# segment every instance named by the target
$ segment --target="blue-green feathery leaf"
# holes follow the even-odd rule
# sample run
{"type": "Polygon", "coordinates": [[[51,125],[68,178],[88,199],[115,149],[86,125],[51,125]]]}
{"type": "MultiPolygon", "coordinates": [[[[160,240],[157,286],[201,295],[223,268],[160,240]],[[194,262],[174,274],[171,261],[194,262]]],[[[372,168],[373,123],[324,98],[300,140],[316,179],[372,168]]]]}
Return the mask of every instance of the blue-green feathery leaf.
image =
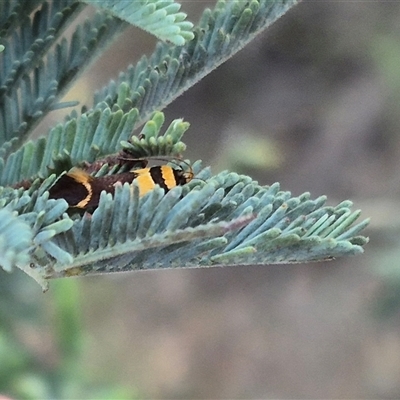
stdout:
{"type": "Polygon", "coordinates": [[[109,85],[94,95],[93,107],[105,100],[110,107],[117,104],[125,111],[132,106],[138,108],[140,117],[137,124],[142,124],[153,111],[162,109],[178,96],[242,48],[258,34],[270,25],[282,15],[291,7],[296,4],[298,0],[253,0],[249,1],[235,0],[219,0],[213,11],[206,8],[199,23],[194,29],[195,38],[183,46],[175,46],[159,43],[150,58],[144,56],[134,67],[130,66],[126,72],[121,73],[117,82],[111,81],[109,85]],[[122,102],[120,93],[124,93],[122,102]]]}
{"type": "Polygon", "coordinates": [[[9,36],[12,31],[21,24],[21,19],[28,15],[44,1],[42,0],[2,0],[0,3],[0,38],[9,36]]]}
{"type": "Polygon", "coordinates": [[[11,271],[13,267],[18,267],[34,278],[45,288],[46,284],[44,280],[43,271],[37,270],[31,262],[46,259],[50,256],[59,263],[64,264],[72,263],[73,259],[69,253],[55,243],[54,239],[59,235],[67,232],[72,228],[73,222],[65,212],[69,206],[65,201],[48,200],[47,190],[55,180],[55,175],[43,183],[35,182],[29,190],[14,190],[7,188],[0,188],[0,264],[6,271],[11,271]]]}
{"type": "MultiPolygon", "coordinates": [[[[209,169],[202,169],[198,161],[191,166],[196,177],[185,186],[177,186],[164,195],[164,190],[156,187],[140,199],[136,181],[131,185],[117,185],[115,195],[103,193],[98,207],[93,214],[73,215],[72,219],[65,214],[68,204],[63,200],[48,200],[48,190],[55,181],[55,176],[33,182],[28,190],[7,188],[0,192],[1,206],[18,213],[31,230],[32,239],[28,248],[29,262],[13,261],[13,255],[7,255],[6,269],[16,265],[35,279],[44,287],[47,279],[66,276],[156,268],[191,267],[236,264],[262,264],[312,261],[359,253],[368,239],[358,235],[368,222],[355,223],[360,211],[350,212],[351,202],[344,202],[335,207],[325,207],[325,196],[312,201],[308,192],[296,198],[289,193],[280,191],[278,184],[262,187],[249,177],[227,172],[212,176],[209,169]]],[[[140,137],[130,137],[138,112],[133,110],[126,114],[105,109],[90,112],[77,120],[72,119],[52,132],[48,139],[43,138],[35,142],[29,142],[7,159],[1,175],[3,182],[14,183],[40,175],[44,178],[63,163],[71,166],[85,160],[84,155],[91,154],[93,162],[100,154],[107,154],[120,143],[120,148],[135,157],[147,157],[157,155],[174,155],[186,146],[180,141],[189,124],[179,120],[173,121],[163,135],[160,135],[164,120],[163,113],[155,113],[152,119],[143,127],[140,137]]],[[[118,172],[104,164],[95,175],[118,172]]]]}
{"type": "Polygon", "coordinates": [[[101,110],[95,110],[87,114],[83,114],[79,119],[73,119],[52,129],[47,138],[43,137],[35,141],[31,141],[22,146],[19,150],[13,153],[4,161],[0,165],[0,185],[14,185],[25,180],[32,180],[38,177],[45,178],[54,172],[58,174],[80,164],[87,162],[91,163],[97,159],[124,149],[128,150],[132,157],[140,158],[151,156],[179,156],[185,149],[185,145],[181,140],[183,133],[188,129],[189,124],[179,119],[172,122],[164,134],[160,135],[165,116],[161,113],[155,113],[152,118],[147,122],[140,133],[141,139],[131,134],[138,116],[137,110],[133,109],[125,114],[121,111],[113,112],[108,108],[101,110]]]}
{"type": "Polygon", "coordinates": [[[4,104],[0,109],[0,145],[4,146],[5,142],[17,138],[21,144],[32,130],[49,111],[60,105],[57,101],[67,89],[71,82],[84,70],[83,66],[88,64],[89,60],[93,59],[97,51],[112,37],[119,32],[123,24],[115,18],[105,13],[98,13],[89,20],[78,26],[70,39],[63,38],[54,46],[55,41],[59,38],[65,27],[75,18],[80,4],[73,0],[62,0],[53,3],[51,7],[45,1],[31,19],[28,14],[21,18],[20,33],[4,39],[5,50],[0,57],[0,104],[4,104]]]}
{"type": "Polygon", "coordinates": [[[44,54],[62,33],[67,23],[70,22],[71,17],[78,9],[79,4],[74,0],[61,0],[50,5],[45,1],[35,13],[32,19],[30,17],[30,7],[24,14],[19,16],[19,21],[20,32],[13,32],[12,36],[3,35],[2,39],[7,49],[1,60],[0,89],[0,97],[6,93],[10,93],[12,89],[16,87],[23,75],[28,75],[34,68],[40,64],[44,54]]]}
{"type": "MultiPolygon", "coordinates": [[[[41,278],[46,279],[67,276],[157,268],[192,267],[241,264],[271,264],[322,260],[340,256],[360,253],[367,239],[358,235],[369,221],[355,223],[360,211],[350,212],[351,202],[344,202],[335,207],[325,206],[325,196],[312,200],[307,192],[297,198],[279,190],[279,185],[261,186],[246,176],[225,172],[212,177],[208,169],[201,169],[199,161],[192,165],[196,178],[187,185],[176,187],[165,194],[161,188],[156,188],[140,199],[136,183],[117,186],[114,198],[109,194],[102,193],[99,206],[93,214],[75,215],[72,228],[52,237],[55,221],[37,234],[34,243],[41,246],[41,252],[32,253],[31,262],[36,272],[41,271],[41,278]],[[69,255],[73,261],[68,263],[69,255]]],[[[43,191],[47,187],[40,187],[38,191],[43,191]]]]}
{"type": "Polygon", "coordinates": [[[150,0],[132,1],[110,0],[82,0],[86,3],[108,10],[118,17],[156,36],[161,40],[169,42],[179,46],[184,45],[186,41],[192,40],[194,36],[192,32],[193,24],[186,20],[186,14],[179,11],[181,5],[173,0],[150,0]]]}
{"type": "MultiPolygon", "coordinates": [[[[137,183],[115,186],[115,195],[102,192],[98,208],[92,214],[70,211],[66,201],[49,199],[48,191],[62,172],[76,166],[91,166],[94,177],[123,172],[123,165],[111,163],[122,154],[134,158],[180,155],[186,148],[181,139],[189,124],[176,119],[162,135],[163,113],[157,112],[148,120],[153,110],[161,108],[237,51],[292,6],[297,0],[219,0],[213,11],[206,10],[196,28],[194,40],[181,47],[159,43],[150,59],[145,58],[96,95],[94,107],[78,117],[72,114],[65,123],[55,126],[46,137],[21,145],[24,136],[47,111],[56,107],[59,95],[101,41],[126,24],[118,22],[114,17],[97,14],[93,21],[77,28],[70,43],[64,39],[42,60],[53,39],[52,28],[59,34],[67,17],[72,15],[73,1],[64,0],[51,8],[44,2],[33,2],[38,10],[32,21],[15,36],[18,43],[14,53],[7,51],[13,39],[8,38],[0,75],[0,94],[4,94],[0,116],[0,185],[12,185],[20,189],[0,188],[0,265],[9,272],[15,265],[34,278],[45,288],[49,278],[154,268],[193,267],[240,264],[266,264],[322,260],[362,252],[367,239],[359,234],[369,221],[357,222],[361,212],[351,211],[352,203],[345,201],[335,207],[325,206],[325,196],[312,200],[307,192],[297,198],[279,189],[279,184],[260,186],[249,177],[226,171],[214,176],[198,162],[191,165],[196,178],[187,184],[173,188],[167,194],[158,186],[140,198],[137,183]],[[132,136],[133,129],[147,120],[139,136],[132,136]],[[61,12],[50,11],[63,7],[71,3],[71,10],[61,12]]],[[[8,16],[0,16],[0,31],[6,36],[28,16],[10,0],[5,0],[0,7],[8,16]]],[[[178,11],[174,2],[168,1],[140,2],[150,7],[156,4],[172,15],[178,11]]],[[[116,13],[127,15],[132,9],[121,10],[134,2],[110,2],[119,8],[116,13]]],[[[159,26],[157,22],[147,27],[153,30],[159,26]]],[[[190,163],[186,161],[180,164],[185,169],[190,163]]]]}
{"type": "Polygon", "coordinates": [[[28,249],[32,242],[32,230],[28,224],[15,212],[10,211],[9,209],[1,208],[0,211],[0,266],[9,273],[15,265],[25,265],[29,263],[30,259],[28,249]]]}

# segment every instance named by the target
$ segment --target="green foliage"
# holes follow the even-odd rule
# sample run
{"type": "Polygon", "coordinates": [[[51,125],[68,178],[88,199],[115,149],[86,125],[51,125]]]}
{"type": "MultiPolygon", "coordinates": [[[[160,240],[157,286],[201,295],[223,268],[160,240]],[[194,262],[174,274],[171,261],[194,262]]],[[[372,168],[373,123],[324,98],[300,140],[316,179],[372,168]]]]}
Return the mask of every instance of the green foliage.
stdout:
{"type": "Polygon", "coordinates": [[[97,110],[87,114],[83,114],[78,118],[74,118],[51,129],[47,138],[43,137],[35,141],[30,141],[8,157],[1,174],[1,184],[5,185],[36,177],[45,178],[53,171],[59,174],[63,171],[85,161],[92,162],[97,158],[115,151],[121,140],[128,140],[138,116],[137,110],[134,109],[125,114],[121,111],[113,112],[108,108],[101,111],[97,110]]]}
{"type": "MultiPolygon", "coordinates": [[[[25,140],[32,130],[45,116],[48,112],[56,107],[58,100],[77,76],[79,71],[95,56],[98,49],[102,47],[117,32],[120,25],[114,18],[104,13],[98,13],[90,20],[85,21],[84,25],[78,25],[70,40],[60,36],[65,28],[79,15],[77,11],[81,8],[77,2],[72,0],[54,1],[50,7],[45,1],[35,13],[31,21],[29,13],[21,13],[14,31],[9,30],[3,37],[5,49],[0,60],[2,73],[0,77],[0,103],[2,107],[0,111],[0,141],[3,146],[10,146],[10,140],[14,147],[25,140]]],[[[7,31],[9,20],[0,26],[0,31],[7,31]]],[[[4,2],[3,9],[7,6],[8,2],[4,2]]]]}
{"type": "Polygon", "coordinates": [[[161,40],[170,42],[178,46],[184,45],[186,41],[192,40],[194,36],[191,30],[193,26],[192,22],[185,21],[186,17],[185,13],[179,11],[181,6],[173,0],[153,0],[124,2],[119,0],[104,0],[100,2],[96,0],[84,0],[85,2],[110,11],[115,15],[120,18],[155,35],[161,40]]]}
{"type": "Polygon", "coordinates": [[[15,212],[11,212],[5,208],[0,210],[0,264],[2,265],[3,269],[10,272],[14,265],[23,265],[29,262],[28,248],[32,240],[32,232],[28,224],[15,212]]]}
{"type": "Polygon", "coordinates": [[[205,76],[235,54],[295,4],[298,0],[286,0],[282,1],[268,0],[243,2],[239,0],[219,0],[213,11],[205,9],[199,22],[194,29],[194,39],[188,42],[183,46],[171,46],[165,43],[158,42],[155,50],[150,57],[143,56],[135,66],[129,66],[126,71],[121,73],[117,82],[112,81],[105,87],[96,93],[93,100],[93,105],[103,107],[102,102],[106,102],[111,108],[116,105],[126,111],[134,107],[138,108],[140,117],[138,121],[140,125],[147,121],[152,113],[163,108],[205,76]]]}
{"type": "MultiPolygon", "coordinates": [[[[60,399],[64,398],[129,399],[141,398],[133,390],[114,384],[103,379],[102,381],[91,376],[85,368],[84,354],[83,349],[88,339],[83,318],[80,312],[82,300],[79,295],[80,289],[79,280],[61,280],[55,283],[50,294],[52,307],[52,312],[45,315],[34,315],[40,322],[41,329],[29,326],[29,334],[36,330],[36,334],[43,333],[43,327],[51,321],[54,328],[54,342],[47,337],[48,344],[58,355],[44,358],[43,349],[36,349],[32,352],[30,341],[24,341],[24,334],[21,334],[21,320],[16,321],[14,315],[12,320],[6,318],[3,311],[7,307],[3,307],[0,311],[0,356],[2,361],[0,365],[0,389],[2,395],[20,399],[60,399]],[[12,329],[18,330],[20,334],[15,334],[12,329]]],[[[39,309],[40,300],[33,304],[19,306],[29,309],[30,317],[39,309]]],[[[20,294],[15,300],[11,311],[15,314],[18,303],[24,296],[20,294]]],[[[30,325],[25,319],[24,324],[30,325]]]]}
{"type": "MultiPolygon", "coordinates": [[[[360,253],[367,239],[359,234],[368,221],[356,223],[360,213],[350,211],[352,204],[346,201],[335,207],[325,207],[325,196],[312,201],[307,193],[297,197],[279,190],[279,185],[261,186],[249,177],[226,171],[214,176],[198,161],[192,164],[195,179],[183,186],[177,186],[165,194],[158,186],[140,199],[137,183],[116,186],[115,196],[102,192],[99,206],[92,214],[69,210],[66,201],[49,199],[48,191],[60,174],[76,166],[99,165],[92,174],[100,176],[122,172],[123,165],[110,162],[121,151],[135,159],[162,156],[179,158],[185,149],[182,136],[190,125],[177,119],[165,130],[163,114],[158,111],[236,52],[297,2],[293,0],[218,1],[213,11],[206,9],[199,23],[194,29],[194,38],[181,46],[159,42],[150,58],[145,57],[96,94],[92,105],[83,107],[81,114],[73,113],[49,131],[48,135],[35,140],[26,140],[36,124],[52,109],[59,106],[59,97],[101,48],[127,25],[108,11],[127,21],[145,25],[153,33],[176,43],[174,26],[189,28],[177,4],[170,1],[132,2],[125,9],[122,2],[108,1],[89,2],[104,9],[76,28],[71,38],[62,37],[63,29],[70,24],[84,7],[82,3],[66,0],[49,4],[38,0],[34,18],[28,21],[30,8],[24,13],[20,2],[4,1],[2,11],[10,17],[0,17],[0,32],[4,32],[5,51],[1,55],[0,94],[0,184],[6,186],[0,190],[2,228],[0,234],[1,266],[8,271],[17,266],[35,279],[45,288],[48,280],[52,278],[150,268],[195,267],[218,265],[283,263],[330,259],[337,256],[360,253]],[[144,123],[138,136],[131,133],[144,123]]],[[[180,32],[181,38],[190,39],[190,34],[180,32]]],[[[190,162],[179,164],[186,170],[190,162]]]]}

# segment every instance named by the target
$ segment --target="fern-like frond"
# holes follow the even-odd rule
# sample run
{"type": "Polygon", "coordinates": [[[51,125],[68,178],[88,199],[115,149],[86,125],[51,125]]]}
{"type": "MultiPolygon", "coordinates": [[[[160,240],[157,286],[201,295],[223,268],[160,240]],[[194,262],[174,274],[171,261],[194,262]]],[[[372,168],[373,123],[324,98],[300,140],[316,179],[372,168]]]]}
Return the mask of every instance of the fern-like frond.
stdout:
{"type": "Polygon", "coordinates": [[[181,47],[158,43],[154,52],[150,58],[144,57],[134,67],[130,66],[127,71],[121,74],[117,82],[112,81],[108,86],[96,93],[93,102],[94,106],[105,100],[110,106],[117,104],[126,111],[131,107],[138,108],[140,116],[139,124],[143,123],[154,110],[161,110],[174,99],[238,51],[263,30],[270,25],[298,1],[296,0],[253,0],[249,1],[235,0],[219,0],[213,11],[206,9],[199,23],[195,28],[195,38],[185,45],[181,47]]]}
{"type": "Polygon", "coordinates": [[[0,245],[2,249],[0,260],[0,264],[4,269],[9,271],[15,266],[25,269],[30,265],[32,258],[40,260],[50,254],[60,262],[67,263],[73,260],[70,254],[51,241],[54,237],[71,229],[73,223],[65,212],[69,206],[63,201],[48,200],[48,195],[46,191],[55,179],[54,175],[42,184],[38,181],[27,191],[0,188],[1,207],[0,228],[0,245]]]}
{"type": "Polygon", "coordinates": [[[186,20],[187,15],[180,11],[181,5],[173,0],[153,0],[131,1],[109,0],[84,0],[84,2],[108,10],[118,17],[154,35],[163,41],[167,41],[179,46],[184,45],[186,41],[192,40],[194,36],[192,32],[193,24],[186,20]]]}
{"type": "Polygon", "coordinates": [[[137,110],[133,109],[125,115],[120,111],[113,113],[109,108],[102,111],[98,110],[90,115],[83,114],[79,119],[72,119],[64,124],[60,124],[51,130],[48,136],[27,143],[8,157],[0,173],[2,185],[11,185],[24,180],[39,177],[45,178],[53,171],[59,173],[85,161],[91,162],[105,153],[111,152],[110,148],[114,149],[121,140],[128,140],[132,132],[134,122],[137,118],[137,110]]]}
{"type": "Polygon", "coordinates": [[[0,265],[4,270],[10,272],[15,265],[24,265],[29,264],[30,258],[28,250],[32,240],[32,231],[29,225],[16,213],[4,208],[0,209],[0,265]]]}
{"type": "MultiPolygon", "coordinates": [[[[340,256],[360,253],[367,239],[359,234],[369,221],[355,223],[360,213],[350,211],[351,203],[347,201],[335,207],[325,206],[325,196],[312,200],[307,192],[297,198],[279,190],[279,185],[261,186],[246,176],[225,172],[212,177],[209,169],[201,169],[199,161],[192,165],[197,178],[187,185],[176,187],[166,194],[161,188],[156,188],[140,199],[137,184],[117,186],[114,198],[109,194],[103,193],[97,210],[91,215],[75,216],[72,229],[40,241],[41,251],[32,252],[31,261],[44,279],[66,276],[145,269],[241,264],[271,264],[322,260],[340,256]],[[68,263],[68,253],[73,261],[68,263]]],[[[60,204],[65,205],[64,200],[59,200],[60,204]]]]}
{"type": "MultiPolygon", "coordinates": [[[[350,211],[352,203],[344,202],[335,207],[325,207],[325,196],[312,201],[308,193],[292,198],[290,192],[280,192],[278,184],[262,187],[249,177],[227,172],[212,176],[209,169],[201,169],[200,161],[193,164],[194,179],[183,186],[177,186],[165,194],[161,188],[156,188],[140,198],[136,181],[131,185],[117,185],[114,197],[103,192],[99,206],[93,214],[67,216],[65,212],[68,206],[64,200],[49,200],[47,191],[55,181],[55,175],[48,176],[53,171],[59,173],[88,159],[88,153],[95,160],[102,154],[107,154],[118,146],[133,158],[160,155],[178,155],[186,148],[180,139],[189,125],[180,120],[173,121],[164,134],[160,135],[164,119],[163,113],[155,113],[153,117],[143,128],[139,138],[131,135],[131,130],[139,114],[135,109],[126,114],[105,108],[69,121],[53,130],[49,138],[28,143],[8,158],[2,173],[2,181],[13,183],[40,175],[42,179],[34,181],[27,190],[4,189],[0,194],[3,206],[18,214],[31,230],[32,239],[28,247],[29,263],[13,262],[43,285],[46,279],[64,276],[153,268],[190,267],[236,264],[266,264],[322,260],[338,256],[359,253],[368,239],[358,234],[368,222],[355,223],[360,213],[350,211]]],[[[97,175],[119,172],[106,164],[97,171],[97,175]]],[[[6,268],[10,268],[14,256],[10,256],[6,268]]],[[[3,243],[8,243],[9,239],[7,235],[3,243]]]]}
{"type": "Polygon", "coordinates": [[[152,119],[146,123],[139,135],[142,139],[132,135],[132,131],[139,114],[135,108],[125,114],[121,111],[112,112],[108,107],[103,110],[98,110],[82,115],[77,119],[72,119],[64,124],[60,124],[51,130],[48,136],[25,144],[0,164],[0,185],[13,185],[26,180],[32,180],[38,177],[44,179],[52,173],[58,174],[82,163],[92,163],[98,158],[106,156],[119,150],[126,149],[134,157],[138,158],[150,156],[178,156],[185,150],[185,146],[181,139],[189,124],[180,120],[174,120],[164,134],[160,135],[165,116],[161,113],[155,113],[152,119]]]}
{"type": "Polygon", "coordinates": [[[36,67],[41,63],[43,56],[49,48],[54,43],[64,30],[67,22],[70,22],[71,16],[78,8],[79,3],[74,0],[60,0],[62,1],[53,2],[51,6],[44,1],[39,10],[37,10],[31,20],[30,14],[31,10],[28,8],[23,15],[20,15],[18,21],[19,25],[18,28],[8,35],[2,35],[2,41],[6,45],[7,49],[0,60],[0,100],[6,93],[10,93],[17,86],[23,75],[27,75],[36,67]]]}
{"type": "Polygon", "coordinates": [[[25,16],[30,14],[39,4],[43,3],[43,0],[2,0],[0,3],[0,38],[6,37],[10,35],[10,32],[20,25],[21,21],[25,16]]]}
{"type": "Polygon", "coordinates": [[[50,8],[45,2],[30,23],[28,15],[19,35],[15,34],[5,45],[5,50],[0,58],[3,64],[0,74],[0,101],[3,105],[0,110],[0,145],[15,138],[21,143],[25,140],[27,135],[48,112],[56,107],[56,103],[74,79],[83,72],[83,65],[87,66],[89,60],[93,58],[99,48],[105,44],[122,26],[120,21],[106,13],[97,13],[91,20],[87,20],[83,25],[78,25],[71,39],[62,38],[55,46],[50,47],[61,32],[66,23],[71,21],[77,6],[70,0],[65,0],[50,8]]]}
{"type": "Polygon", "coordinates": [[[134,158],[143,158],[156,156],[180,157],[187,147],[181,140],[184,133],[186,132],[190,125],[188,122],[185,122],[181,119],[174,120],[166,130],[163,135],[160,135],[161,129],[164,123],[165,118],[163,112],[156,112],[148,122],[144,126],[141,130],[138,136],[134,135],[129,139],[129,142],[125,141],[120,142],[122,149],[126,151],[134,158]]]}
{"type": "MultiPolygon", "coordinates": [[[[61,31],[67,18],[71,17],[77,4],[64,0],[51,8],[44,2],[33,2],[38,10],[36,16],[6,42],[0,82],[1,109],[0,114],[0,184],[14,186],[0,189],[0,264],[6,271],[18,266],[45,287],[50,278],[155,268],[195,267],[219,265],[267,264],[323,260],[362,252],[367,239],[359,234],[369,221],[357,222],[360,212],[351,210],[352,205],[348,200],[335,207],[325,206],[325,196],[313,200],[308,193],[295,197],[279,189],[279,185],[261,186],[249,177],[225,171],[214,176],[198,162],[193,164],[194,179],[188,183],[174,187],[167,193],[157,186],[140,198],[136,179],[131,185],[116,183],[114,195],[103,192],[94,214],[68,209],[67,201],[50,199],[48,191],[61,173],[76,165],[86,167],[95,177],[120,173],[127,165],[117,160],[158,156],[180,156],[186,146],[180,141],[189,124],[178,119],[161,135],[164,115],[153,110],[160,109],[236,52],[298,1],[296,0],[219,0],[213,11],[206,10],[195,30],[195,39],[181,47],[159,43],[150,59],[144,58],[95,96],[93,107],[80,115],[71,114],[65,122],[54,127],[47,137],[21,145],[26,135],[48,110],[54,108],[61,93],[102,43],[126,24],[105,12],[98,13],[93,19],[78,27],[70,42],[64,39],[50,47],[55,35],[61,31]],[[132,131],[146,120],[142,131],[136,138],[132,131]],[[65,4],[72,4],[68,11],[53,11],[65,9],[65,4]],[[13,50],[13,39],[21,43],[13,50]]],[[[146,21],[134,14],[135,6],[156,7],[168,13],[178,15],[178,26],[181,16],[173,1],[118,2],[107,0],[103,4],[128,7],[116,11],[122,18],[146,21]]],[[[24,14],[15,1],[5,0],[0,8],[12,16],[0,18],[0,32],[10,33],[17,26],[16,15],[24,22],[24,14]]],[[[149,30],[162,26],[160,21],[149,30]]],[[[158,16],[156,11],[147,21],[158,16]]]]}

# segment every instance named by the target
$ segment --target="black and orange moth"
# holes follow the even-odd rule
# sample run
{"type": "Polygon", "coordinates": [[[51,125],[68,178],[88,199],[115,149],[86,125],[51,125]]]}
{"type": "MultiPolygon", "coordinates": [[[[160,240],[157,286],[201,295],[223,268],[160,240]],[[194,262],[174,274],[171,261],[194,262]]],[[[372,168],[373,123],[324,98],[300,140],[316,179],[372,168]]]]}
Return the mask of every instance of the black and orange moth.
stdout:
{"type": "Polygon", "coordinates": [[[176,186],[185,184],[189,182],[193,179],[193,174],[192,170],[186,172],[182,169],[173,168],[167,165],[144,168],[133,170],[133,171],[99,177],[94,177],[85,171],[77,168],[73,169],[59,178],[49,191],[51,199],[65,199],[71,208],[85,209],[98,206],[100,195],[103,190],[109,193],[114,193],[116,184],[132,183],[134,181],[138,183],[140,197],[144,195],[153,189],[157,184],[166,192],[176,186]]]}

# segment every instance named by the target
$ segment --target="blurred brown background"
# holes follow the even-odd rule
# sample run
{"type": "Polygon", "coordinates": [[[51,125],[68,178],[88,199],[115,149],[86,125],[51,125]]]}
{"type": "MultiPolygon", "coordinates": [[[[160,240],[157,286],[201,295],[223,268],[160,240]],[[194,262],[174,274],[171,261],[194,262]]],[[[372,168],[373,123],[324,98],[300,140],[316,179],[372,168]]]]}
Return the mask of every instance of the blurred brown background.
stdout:
{"type": "MultiPolygon", "coordinates": [[[[168,121],[182,116],[192,125],[184,140],[188,145],[187,158],[202,159],[217,172],[225,168],[249,174],[265,185],[279,180],[282,188],[298,195],[308,190],[315,197],[326,193],[330,205],[349,198],[373,220],[367,233],[371,240],[363,255],[322,264],[243,267],[190,270],[151,271],[71,280],[68,284],[79,285],[83,319],[88,337],[82,349],[83,363],[95,382],[112,380],[137,389],[139,398],[188,399],[211,398],[295,398],[400,398],[400,307],[397,296],[400,290],[399,214],[400,124],[400,4],[396,2],[305,1],[290,11],[239,53],[179,98],[165,110],[168,121]],[[237,149],[244,137],[250,143],[247,148],[237,149]]],[[[144,53],[151,54],[155,39],[131,28],[98,62],[67,97],[71,99],[100,87],[144,53]]],[[[193,22],[208,2],[182,1],[183,7],[193,22]]],[[[43,297],[44,309],[52,309],[51,296],[39,294],[34,283],[28,282],[29,292],[34,298],[43,297]]],[[[45,339],[41,338],[31,345],[49,356],[51,349],[43,350],[45,339]]],[[[57,290],[58,281],[49,290],[57,290]]]]}

